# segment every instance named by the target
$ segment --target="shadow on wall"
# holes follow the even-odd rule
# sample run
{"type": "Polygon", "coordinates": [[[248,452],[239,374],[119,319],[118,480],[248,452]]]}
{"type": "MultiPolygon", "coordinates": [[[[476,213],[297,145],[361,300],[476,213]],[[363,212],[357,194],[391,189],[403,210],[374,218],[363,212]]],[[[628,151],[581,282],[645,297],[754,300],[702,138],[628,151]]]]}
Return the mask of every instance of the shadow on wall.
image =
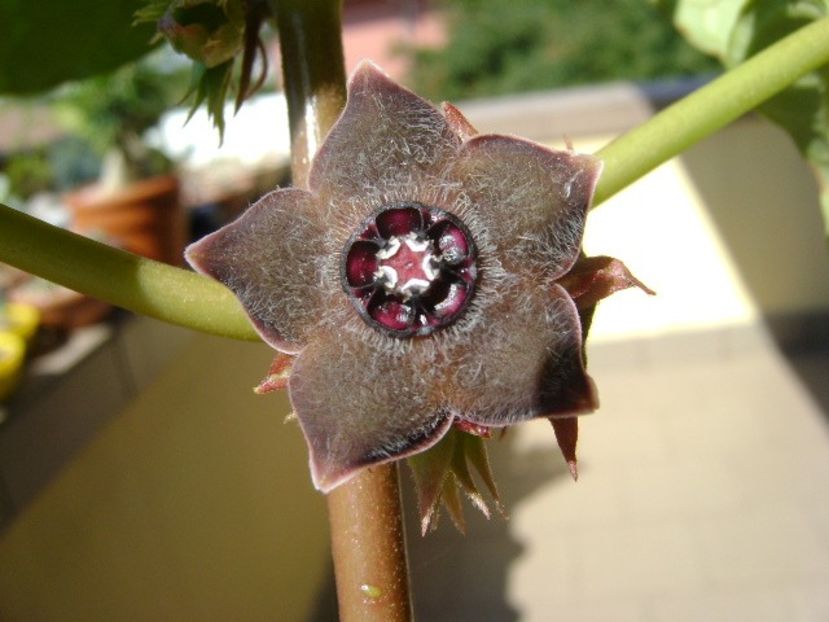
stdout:
{"type": "Polygon", "coordinates": [[[794,314],[829,312],[829,258],[819,207],[816,182],[790,140],[783,132],[760,118],[752,117],[734,124],[687,151],[682,160],[762,315],[771,319],[794,314]]]}
{"type": "Polygon", "coordinates": [[[825,382],[829,364],[829,248],[821,215],[816,181],[790,139],[783,131],[760,117],[752,116],[732,125],[689,150],[682,157],[682,161],[777,346],[829,420],[829,385],[825,382]]]}

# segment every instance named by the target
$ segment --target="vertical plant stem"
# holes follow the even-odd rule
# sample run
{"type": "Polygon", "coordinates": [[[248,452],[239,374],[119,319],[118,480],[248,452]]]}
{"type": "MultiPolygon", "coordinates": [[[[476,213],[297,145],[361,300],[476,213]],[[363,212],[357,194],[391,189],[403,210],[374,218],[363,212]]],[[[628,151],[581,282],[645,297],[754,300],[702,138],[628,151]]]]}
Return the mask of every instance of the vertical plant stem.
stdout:
{"type": "MultiPolygon", "coordinates": [[[[340,617],[343,622],[406,622],[412,618],[398,473],[394,463],[366,470],[328,495],[328,508],[340,617]]],[[[305,187],[311,159],[345,105],[345,74],[341,35],[341,6],[339,0],[270,0],[278,28],[291,133],[293,182],[296,187],[305,187]]]]}
{"type": "Polygon", "coordinates": [[[387,464],[365,470],[355,478],[330,493],[328,497],[329,516],[340,616],[342,622],[405,622],[412,619],[405,542],[403,527],[398,472],[395,464],[387,464]]]}
{"type": "Polygon", "coordinates": [[[281,51],[285,94],[287,98],[292,145],[292,162],[293,182],[296,187],[305,187],[311,159],[342,110],[346,97],[344,58],[341,37],[341,9],[339,0],[271,0],[277,22],[281,51]]]}

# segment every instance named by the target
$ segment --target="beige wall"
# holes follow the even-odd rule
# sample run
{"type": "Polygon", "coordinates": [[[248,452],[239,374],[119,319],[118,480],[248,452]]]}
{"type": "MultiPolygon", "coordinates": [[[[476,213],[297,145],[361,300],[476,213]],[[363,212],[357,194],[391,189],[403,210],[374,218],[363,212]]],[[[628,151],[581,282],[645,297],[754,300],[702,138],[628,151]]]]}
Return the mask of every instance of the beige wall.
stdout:
{"type": "Polygon", "coordinates": [[[317,590],[328,573],[327,530],[323,497],[310,488],[304,444],[297,425],[282,423],[289,408],[284,395],[255,396],[250,389],[265,373],[270,355],[265,347],[196,335],[169,367],[123,414],[113,420],[0,538],[0,619],[5,621],[134,620],[300,620],[306,618],[317,590]]]}
{"type": "MultiPolygon", "coordinates": [[[[751,323],[764,316],[775,317],[801,313],[824,313],[829,311],[829,256],[820,212],[815,179],[786,134],[760,117],[753,116],[737,122],[644,177],[590,213],[584,245],[589,254],[608,254],[625,261],[634,274],[659,294],[652,298],[632,290],[615,295],[600,305],[590,336],[596,341],[701,330],[719,326],[751,323]]],[[[600,148],[610,137],[576,140],[576,148],[589,151],[600,148]]]]}

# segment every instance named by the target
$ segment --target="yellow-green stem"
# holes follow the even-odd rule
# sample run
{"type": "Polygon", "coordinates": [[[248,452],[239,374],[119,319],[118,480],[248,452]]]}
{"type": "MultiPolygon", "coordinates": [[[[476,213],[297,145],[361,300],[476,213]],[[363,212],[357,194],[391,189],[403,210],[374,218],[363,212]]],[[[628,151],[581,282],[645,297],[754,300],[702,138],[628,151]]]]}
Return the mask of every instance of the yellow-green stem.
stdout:
{"type": "Polygon", "coordinates": [[[216,281],[188,271],[122,251],[50,225],[4,205],[0,205],[0,260],[41,277],[141,314],[208,333],[240,339],[254,340],[258,337],[243,312],[241,306],[230,291],[216,281]]]}
{"type": "Polygon", "coordinates": [[[739,66],[667,108],[642,125],[621,136],[595,154],[605,162],[605,168],[596,191],[594,207],[614,194],[695,143],[715,132],[779,92],[805,74],[829,62],[829,16],[802,28],[759,53],[739,66]]]}

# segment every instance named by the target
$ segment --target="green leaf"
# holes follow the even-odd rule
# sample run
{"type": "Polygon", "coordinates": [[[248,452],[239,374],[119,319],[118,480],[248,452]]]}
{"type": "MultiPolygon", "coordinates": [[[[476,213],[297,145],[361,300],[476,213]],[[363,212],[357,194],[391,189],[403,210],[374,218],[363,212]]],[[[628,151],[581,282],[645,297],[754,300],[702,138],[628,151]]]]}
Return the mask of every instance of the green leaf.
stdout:
{"type": "Polygon", "coordinates": [[[215,67],[208,68],[201,63],[194,61],[193,65],[190,90],[185,97],[194,96],[188,116],[188,121],[201,105],[206,102],[208,114],[217,130],[222,141],[225,126],[224,115],[224,107],[230,87],[234,61],[229,60],[224,63],[215,67]]]}
{"type": "Polygon", "coordinates": [[[0,93],[28,94],[46,90],[68,80],[80,79],[110,71],[147,53],[155,30],[152,25],[132,26],[134,13],[143,4],[138,0],[74,0],[67,2],[20,0],[3,0],[0,4],[0,22],[2,29],[0,40],[0,93]]]}
{"type": "Polygon", "coordinates": [[[691,44],[704,52],[724,60],[732,31],[742,9],[748,0],[657,0],[656,4],[671,13],[676,27],[691,44]]]}

